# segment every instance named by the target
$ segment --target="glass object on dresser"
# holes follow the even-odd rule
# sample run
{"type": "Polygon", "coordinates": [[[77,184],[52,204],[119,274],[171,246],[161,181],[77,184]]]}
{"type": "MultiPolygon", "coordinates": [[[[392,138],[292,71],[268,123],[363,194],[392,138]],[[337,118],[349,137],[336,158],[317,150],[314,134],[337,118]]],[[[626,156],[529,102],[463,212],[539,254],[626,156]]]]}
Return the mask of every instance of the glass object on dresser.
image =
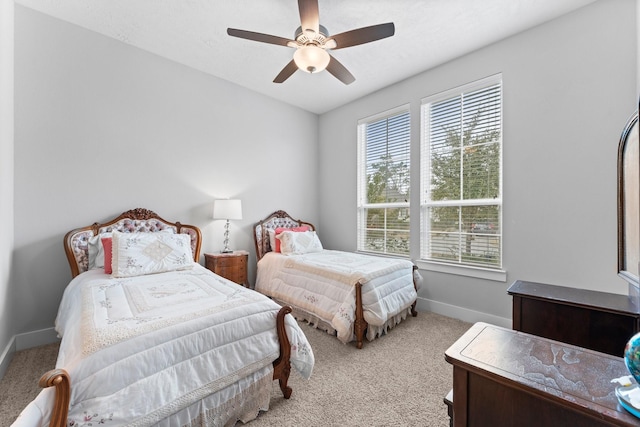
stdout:
{"type": "Polygon", "coordinates": [[[621,135],[618,150],[618,274],[629,283],[629,296],[636,307],[640,308],[640,283],[639,278],[640,246],[640,160],[639,137],[638,113],[637,109],[627,123],[621,135]]]}

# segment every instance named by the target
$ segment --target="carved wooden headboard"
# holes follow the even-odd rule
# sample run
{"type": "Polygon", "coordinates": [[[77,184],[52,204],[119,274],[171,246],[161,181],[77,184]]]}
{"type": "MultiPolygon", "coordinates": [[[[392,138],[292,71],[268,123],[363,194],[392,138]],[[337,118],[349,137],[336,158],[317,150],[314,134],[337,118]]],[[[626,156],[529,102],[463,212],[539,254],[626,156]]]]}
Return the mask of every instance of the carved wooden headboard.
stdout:
{"type": "Polygon", "coordinates": [[[199,262],[200,250],[202,241],[201,232],[198,227],[177,222],[173,223],[163,219],[154,212],[143,208],[137,208],[125,212],[113,219],[104,223],[97,223],[69,231],[64,238],[64,247],[73,277],[88,270],[89,262],[88,247],[89,239],[99,234],[110,232],[114,230],[122,232],[155,232],[172,228],[176,233],[187,234],[191,236],[191,247],[195,263],[199,262]]]}
{"type": "Polygon", "coordinates": [[[277,228],[292,228],[302,226],[308,226],[312,232],[315,230],[315,226],[311,223],[292,218],[289,214],[282,210],[279,210],[274,212],[254,225],[254,237],[256,248],[256,256],[258,261],[268,252],[272,251],[267,230],[271,229],[274,230],[277,228]]]}

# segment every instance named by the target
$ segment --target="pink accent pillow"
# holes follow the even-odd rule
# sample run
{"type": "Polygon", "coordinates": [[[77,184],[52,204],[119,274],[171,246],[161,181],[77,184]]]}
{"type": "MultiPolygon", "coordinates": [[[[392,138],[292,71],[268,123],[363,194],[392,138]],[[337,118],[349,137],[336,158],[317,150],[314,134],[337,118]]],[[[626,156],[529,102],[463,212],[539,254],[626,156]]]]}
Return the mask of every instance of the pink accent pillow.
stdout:
{"type": "Polygon", "coordinates": [[[101,239],[104,250],[104,269],[106,274],[112,274],[112,237],[105,237],[101,239]]]}
{"type": "MultiPolygon", "coordinates": [[[[276,252],[281,253],[281,241],[277,237],[279,234],[285,231],[298,232],[303,232],[310,231],[310,228],[307,226],[301,226],[299,227],[295,227],[289,228],[283,227],[279,227],[275,229],[275,235],[276,237],[275,242],[275,246],[276,246],[274,250],[276,252]]],[[[105,255],[105,266],[106,264],[106,253],[105,255]]]]}

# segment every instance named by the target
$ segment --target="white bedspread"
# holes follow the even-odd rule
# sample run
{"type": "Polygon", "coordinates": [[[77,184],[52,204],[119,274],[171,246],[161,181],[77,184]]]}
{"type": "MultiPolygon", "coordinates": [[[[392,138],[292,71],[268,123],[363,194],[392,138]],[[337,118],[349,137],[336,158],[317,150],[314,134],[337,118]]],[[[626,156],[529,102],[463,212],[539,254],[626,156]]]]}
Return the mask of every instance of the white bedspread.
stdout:
{"type": "Polygon", "coordinates": [[[354,340],[353,323],[355,319],[355,284],[361,282],[364,317],[370,326],[367,336],[369,340],[373,339],[377,331],[391,319],[398,319],[404,316],[417,297],[413,281],[413,265],[410,261],[332,250],[296,255],[284,255],[272,252],[267,253],[258,263],[256,290],[307,312],[329,324],[337,333],[337,337],[344,343],[354,340]]]}
{"type": "MultiPolygon", "coordinates": [[[[65,290],[56,321],[56,329],[62,339],[56,367],[66,369],[71,378],[72,388],[69,420],[73,425],[98,424],[102,419],[106,425],[149,426],[246,377],[263,377],[279,354],[278,340],[275,328],[279,305],[262,295],[215,275],[198,264],[193,270],[179,271],[128,278],[114,279],[98,270],[92,270],[75,277],[65,290]]],[[[307,340],[294,319],[289,314],[286,318],[286,329],[292,348],[291,364],[305,379],[310,377],[314,363],[314,356],[307,340]]],[[[47,426],[53,402],[53,389],[45,389],[23,412],[16,422],[16,426],[47,426]]]]}

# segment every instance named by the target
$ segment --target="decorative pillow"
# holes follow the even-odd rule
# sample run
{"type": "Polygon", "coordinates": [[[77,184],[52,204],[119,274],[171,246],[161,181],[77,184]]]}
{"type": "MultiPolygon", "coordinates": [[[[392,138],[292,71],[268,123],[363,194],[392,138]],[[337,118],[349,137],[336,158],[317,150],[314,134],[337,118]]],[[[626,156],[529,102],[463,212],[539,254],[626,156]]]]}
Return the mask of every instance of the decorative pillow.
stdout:
{"type": "Polygon", "coordinates": [[[102,245],[104,254],[104,270],[106,274],[112,274],[112,239],[111,234],[110,236],[101,238],[102,245]]]}
{"type": "Polygon", "coordinates": [[[281,252],[286,255],[293,254],[301,254],[315,252],[319,252],[323,250],[322,245],[315,231],[297,232],[293,232],[285,231],[278,235],[277,234],[277,239],[281,241],[281,252]]]}
{"type": "MultiPolygon", "coordinates": [[[[88,249],[89,269],[97,269],[109,267],[110,268],[111,264],[105,264],[105,254],[102,241],[103,238],[111,238],[113,232],[109,231],[110,232],[101,233],[90,238],[88,242],[88,249]]],[[[156,232],[173,234],[176,232],[171,228],[156,231],[156,232]]]]}
{"type": "Polygon", "coordinates": [[[112,236],[112,276],[117,277],[126,277],[157,273],[192,268],[195,263],[191,249],[191,239],[189,235],[157,232],[151,233],[124,233],[113,231],[112,236]]]}
{"type": "Polygon", "coordinates": [[[94,236],[89,239],[88,244],[89,269],[97,269],[105,267],[104,251],[102,243],[102,238],[111,237],[111,232],[99,234],[94,236]]]}
{"type": "Polygon", "coordinates": [[[277,252],[281,252],[281,241],[275,237],[279,236],[283,232],[287,231],[292,232],[306,232],[311,229],[307,226],[302,226],[298,227],[294,227],[290,228],[279,227],[275,229],[274,234],[275,246],[273,241],[269,242],[273,245],[271,247],[273,251],[277,252]]]}

